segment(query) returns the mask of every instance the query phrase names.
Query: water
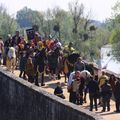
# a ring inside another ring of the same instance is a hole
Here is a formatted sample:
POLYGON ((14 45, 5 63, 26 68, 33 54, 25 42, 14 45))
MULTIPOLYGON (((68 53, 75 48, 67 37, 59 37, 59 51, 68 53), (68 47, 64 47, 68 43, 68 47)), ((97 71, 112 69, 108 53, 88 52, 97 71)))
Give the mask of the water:
POLYGON ((103 69, 103 67, 105 67, 105 65, 107 70, 111 71, 117 74, 120 74, 120 62, 117 61, 112 59, 109 61, 109 63, 108 63, 108 60, 105 60, 105 59, 101 60, 101 65, 103 69), (108 63, 108 64, 107 63, 108 63), (107 65, 106 65, 107 64, 107 65))
POLYGON ((99 60, 99 66, 101 66, 101 68, 107 67, 106 68, 106 69, 113 72, 117 74, 120 74, 120 62, 119 62, 116 60, 115 59, 112 55, 111 52, 112 48, 111 50, 111 45, 106 45, 107 46, 103 46, 101 49, 101 60, 99 60))

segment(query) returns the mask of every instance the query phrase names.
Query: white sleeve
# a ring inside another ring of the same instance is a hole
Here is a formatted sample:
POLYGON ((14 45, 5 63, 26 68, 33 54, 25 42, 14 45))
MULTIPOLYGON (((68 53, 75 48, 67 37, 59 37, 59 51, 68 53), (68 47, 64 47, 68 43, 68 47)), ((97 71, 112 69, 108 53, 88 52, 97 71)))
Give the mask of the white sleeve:
POLYGON ((11 58, 12 57, 11 53, 11 49, 9 49, 8 53, 8 57, 11 58))
POLYGON ((76 73, 71 73, 69 77, 67 86, 70 86, 72 82, 74 79, 73 78, 75 74, 76 73))

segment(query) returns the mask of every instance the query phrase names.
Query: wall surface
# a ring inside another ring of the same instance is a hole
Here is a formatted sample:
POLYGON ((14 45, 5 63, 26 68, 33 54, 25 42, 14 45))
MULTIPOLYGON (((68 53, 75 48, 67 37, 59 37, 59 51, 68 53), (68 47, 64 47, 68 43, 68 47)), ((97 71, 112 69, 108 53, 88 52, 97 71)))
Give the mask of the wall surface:
POLYGON ((53 95, 42 90, 41 88, 29 83, 28 82, 23 80, 20 78, 14 76, 13 74, 6 71, 1 68, 0 69, 0 120, 102 120, 101 116, 97 115, 94 113, 88 111, 73 104, 59 98, 53 95))

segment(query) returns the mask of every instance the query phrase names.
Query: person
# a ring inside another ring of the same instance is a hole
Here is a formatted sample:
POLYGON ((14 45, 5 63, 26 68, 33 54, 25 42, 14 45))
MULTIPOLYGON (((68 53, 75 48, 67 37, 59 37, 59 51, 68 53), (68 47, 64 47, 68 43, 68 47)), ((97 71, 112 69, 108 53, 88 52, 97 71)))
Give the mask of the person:
POLYGON ((99 92, 99 88, 98 83, 96 80, 95 81, 91 75, 91 78, 87 86, 88 90, 89 88, 89 92, 90 106, 90 111, 94 110, 93 109, 93 100, 95 105, 95 110, 97 111, 98 110, 97 107, 97 97, 99 92))
POLYGON ((49 78, 55 80, 56 80, 56 72, 58 65, 58 58, 55 52, 56 51, 50 51, 48 54, 48 64, 50 71, 49 78))
POLYGON ((7 57, 8 52, 9 50, 10 45, 11 47, 12 42, 12 38, 11 34, 8 34, 7 39, 4 43, 4 54, 3 65, 6 65, 7 57))
POLYGON ((28 81, 32 83, 34 82, 34 65, 32 61, 32 58, 30 56, 27 61, 26 68, 25 72, 26 72, 27 77, 28 75, 28 81))
POLYGON ((85 65, 83 61, 82 62, 82 57, 78 57, 77 62, 75 62, 74 67, 75 70, 77 71, 77 70, 81 71, 85 70, 85 65))
POLYGON ((40 34, 41 33, 35 32, 35 35, 33 41, 34 45, 37 46, 38 42, 41 41, 40 34))
POLYGON ((21 42, 21 38, 19 34, 19 31, 16 31, 16 33, 12 38, 12 46, 16 46, 17 45, 21 42))
POLYGON ((107 79, 108 81, 108 77, 105 72, 106 71, 102 71, 102 74, 99 79, 99 85, 100 89, 101 87, 105 82, 107 79))
POLYGON ((22 77, 22 73, 23 75, 23 79, 27 80, 26 79, 25 70, 27 61, 26 52, 27 51, 22 51, 20 57, 20 61, 19 68, 20 72, 19 77, 22 77))
POLYGON ((57 85, 54 91, 54 95, 55 95, 61 98, 65 99, 65 97, 63 93, 62 86, 61 88, 61 83, 59 82, 57 82, 57 85))
MULTIPOLYGON (((100 90, 101 93, 101 88, 103 84, 104 84, 107 79, 108 81, 108 77, 105 72, 106 71, 102 71, 102 75, 100 77, 98 81, 100 90)), ((102 98, 100 96, 99 101, 99 105, 102 105, 102 98)))
POLYGON ((105 80, 105 82, 101 87, 101 94, 102 100, 103 106, 102 104, 103 107, 102 112, 105 112, 106 111, 106 107, 107 107, 107 111, 110 111, 110 99, 112 95, 112 89, 110 85, 109 83, 108 85, 108 80, 105 80))
POLYGON ((67 85, 69 87, 71 84, 73 80, 74 82, 75 72, 76 72, 78 71, 74 71, 70 74, 67 85))
POLYGON ((120 78, 118 78, 115 84, 115 92, 114 90, 115 103, 116 108, 115 112, 120 112, 120 78))
POLYGON ((75 50, 73 47, 73 43, 71 42, 66 46, 65 46, 63 51, 66 55, 67 56, 73 53, 75 50))
POLYGON ((46 49, 44 47, 42 42, 40 40, 38 43, 38 47, 36 53, 34 57, 34 70, 36 75, 35 76, 35 85, 39 86, 38 80, 39 76, 39 72, 41 76, 41 86, 44 86, 45 85, 44 80, 44 71, 45 67, 46 53, 46 49))
POLYGON ((69 93, 70 93, 69 97, 69 101, 75 104, 78 104, 79 102, 79 93, 80 79, 80 71, 76 71, 75 74, 72 79, 73 79, 71 83, 71 84, 68 85, 68 89, 67 87, 69 93))
POLYGON ((12 45, 9 49, 7 57, 7 64, 8 70, 12 72, 13 74, 16 66, 16 56, 15 49, 12 45))
POLYGON ((83 103, 83 99, 84 101, 83 96, 83 92, 85 85, 85 81, 83 77, 80 77, 80 81, 79 90, 79 103, 78 104, 82 105, 83 103))
POLYGON ((109 79, 109 82, 111 86, 113 94, 114 95, 115 88, 115 84, 116 80, 115 75, 112 74, 109 79))
POLYGON ((80 74, 82 79, 84 79, 85 83, 84 86, 84 94, 83 97, 84 95, 83 99, 86 104, 87 100, 86 98, 88 89, 87 86, 89 82, 91 75, 89 71, 85 70, 83 70, 83 72, 82 70, 80 74))

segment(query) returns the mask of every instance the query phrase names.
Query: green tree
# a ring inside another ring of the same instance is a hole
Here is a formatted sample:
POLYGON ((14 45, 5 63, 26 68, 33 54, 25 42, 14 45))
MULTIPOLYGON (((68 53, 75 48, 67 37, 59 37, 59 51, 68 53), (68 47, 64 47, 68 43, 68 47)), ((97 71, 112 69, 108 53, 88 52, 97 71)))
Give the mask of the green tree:
POLYGON ((119 28, 120 24, 120 2, 119 1, 117 2, 116 3, 113 8, 112 7, 113 13, 111 18, 111 22, 113 26, 111 28, 111 32, 112 30, 111 34, 110 39, 109 38, 111 45, 112 43, 112 52, 114 57, 119 61, 120 61, 120 26, 119 28))
POLYGON ((110 42, 112 45, 112 52, 115 58, 119 61, 120 61, 120 27, 117 28, 112 31, 112 33, 110 37, 110 42))
POLYGON ((33 27, 31 26, 36 25, 39 27, 39 31, 41 32, 43 28, 44 18, 43 13, 41 12, 35 11, 26 7, 24 7, 24 8, 17 12, 16 19, 21 28, 33 27))
POLYGON ((2 5, 0 7, 0 35, 4 38, 2 39, 6 39, 7 35, 10 34, 14 34, 15 30, 17 29, 17 25, 16 20, 7 13, 7 9, 2 5))

